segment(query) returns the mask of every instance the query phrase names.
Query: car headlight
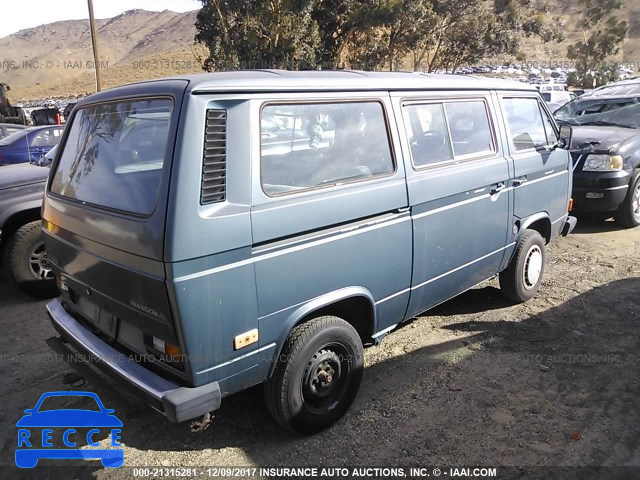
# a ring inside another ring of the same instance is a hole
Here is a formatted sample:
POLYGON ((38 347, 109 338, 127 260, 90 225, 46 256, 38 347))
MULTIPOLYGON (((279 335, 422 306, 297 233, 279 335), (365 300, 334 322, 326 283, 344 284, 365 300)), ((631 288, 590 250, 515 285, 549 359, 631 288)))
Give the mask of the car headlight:
POLYGON ((589 155, 586 160, 583 167, 582 171, 618 171, 623 169, 624 160, 622 156, 616 155, 597 154, 595 155, 589 155))

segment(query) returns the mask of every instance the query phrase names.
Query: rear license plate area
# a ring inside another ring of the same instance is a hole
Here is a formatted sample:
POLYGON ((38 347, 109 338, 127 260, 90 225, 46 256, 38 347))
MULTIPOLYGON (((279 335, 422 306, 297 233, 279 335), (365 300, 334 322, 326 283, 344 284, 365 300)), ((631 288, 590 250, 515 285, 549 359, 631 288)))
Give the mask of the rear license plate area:
POLYGON ((112 340, 115 340, 117 332, 117 317, 93 303, 85 297, 75 294, 73 297, 73 302, 77 310, 98 330, 112 340))

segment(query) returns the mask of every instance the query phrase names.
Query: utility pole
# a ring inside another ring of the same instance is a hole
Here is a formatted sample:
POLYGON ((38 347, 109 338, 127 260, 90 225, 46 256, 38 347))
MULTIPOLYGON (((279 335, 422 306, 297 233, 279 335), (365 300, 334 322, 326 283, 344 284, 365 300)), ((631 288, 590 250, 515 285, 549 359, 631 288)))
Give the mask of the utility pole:
POLYGON ((88 0, 89 17, 90 21, 90 27, 92 43, 94 59, 95 76, 96 84, 96 92, 100 92, 102 88, 101 83, 100 68, 96 28, 93 4, 92 0, 88 0))

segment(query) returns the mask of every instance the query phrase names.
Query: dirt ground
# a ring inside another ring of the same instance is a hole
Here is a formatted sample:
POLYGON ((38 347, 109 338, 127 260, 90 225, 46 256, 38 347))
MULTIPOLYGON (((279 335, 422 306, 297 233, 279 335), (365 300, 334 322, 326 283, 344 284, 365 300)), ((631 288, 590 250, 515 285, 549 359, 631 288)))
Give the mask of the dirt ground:
MULTIPOLYGON (((265 412, 259 387, 225 399, 211 426, 203 432, 191 433, 187 424, 172 425, 155 412, 126 397, 125 407, 109 405, 124 422, 125 466, 181 466, 317 465, 337 466, 370 465, 511 466, 640 466, 640 261, 640 229, 620 230, 612 223, 582 220, 576 232, 549 245, 545 278, 540 293, 526 304, 514 306, 503 300, 494 279, 416 319, 386 337, 381 346, 367 349, 365 377, 358 397, 345 418, 326 432, 306 438, 280 430, 265 412)), ((44 312, 45 301, 32 299, 0 282, 0 375, 1 381, 0 478, 15 478, 16 423, 25 408, 32 408, 43 392, 68 389, 70 367, 53 357, 44 339, 55 334, 44 312)), ((89 469, 56 478, 110 478, 117 473, 91 461, 89 469)), ((54 472, 38 466, 31 478, 45 478, 54 472)), ((92 391, 91 383, 72 388, 92 391)))

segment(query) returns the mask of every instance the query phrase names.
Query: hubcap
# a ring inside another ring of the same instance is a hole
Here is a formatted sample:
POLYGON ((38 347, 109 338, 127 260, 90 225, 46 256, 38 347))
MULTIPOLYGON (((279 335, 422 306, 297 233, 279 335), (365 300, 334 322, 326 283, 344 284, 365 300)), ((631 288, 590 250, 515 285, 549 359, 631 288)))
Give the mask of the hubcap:
POLYGON ((328 412, 334 408, 344 395, 348 381, 349 364, 346 353, 341 345, 330 345, 318 350, 308 362, 302 380, 302 393, 305 404, 309 410, 319 414, 328 412))
POLYGON ((633 191, 632 203, 631 207, 633 215, 636 220, 636 221, 640 221, 640 181, 636 186, 634 193, 633 191))
POLYGON ((528 251, 525 260, 523 272, 523 284, 526 289, 529 290, 533 289, 537 284, 540 278, 543 264, 543 257, 541 248, 537 245, 533 245, 528 251))
POLYGON ((52 279, 53 275, 44 242, 39 242, 31 251, 29 257, 29 270, 33 277, 42 280, 52 279))

